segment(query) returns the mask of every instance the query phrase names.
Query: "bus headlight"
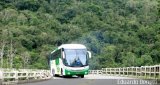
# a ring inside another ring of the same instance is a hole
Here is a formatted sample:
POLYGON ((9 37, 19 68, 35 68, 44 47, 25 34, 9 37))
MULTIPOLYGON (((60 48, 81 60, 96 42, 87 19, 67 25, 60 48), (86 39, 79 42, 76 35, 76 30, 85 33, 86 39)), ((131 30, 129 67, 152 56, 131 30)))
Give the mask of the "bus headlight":
POLYGON ((70 72, 66 73, 69 75, 70 75, 70 72))
POLYGON ((85 72, 85 74, 88 74, 88 72, 85 72))

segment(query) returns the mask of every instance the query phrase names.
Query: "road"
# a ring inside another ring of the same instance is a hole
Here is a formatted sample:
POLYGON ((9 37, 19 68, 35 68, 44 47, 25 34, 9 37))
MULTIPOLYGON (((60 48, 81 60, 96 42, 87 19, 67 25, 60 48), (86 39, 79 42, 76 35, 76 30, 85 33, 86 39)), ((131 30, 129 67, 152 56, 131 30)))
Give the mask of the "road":
MULTIPOLYGON (((63 77, 55 77, 49 80, 37 82, 30 83, 20 84, 18 85, 120 85, 119 82, 120 80, 125 79, 123 80, 128 79, 133 80, 133 78, 123 77, 114 76, 98 75, 85 75, 85 76, 84 78, 80 78, 75 76, 76 77, 61 78, 63 77)), ((121 85, 123 85, 122 83, 121 85)))

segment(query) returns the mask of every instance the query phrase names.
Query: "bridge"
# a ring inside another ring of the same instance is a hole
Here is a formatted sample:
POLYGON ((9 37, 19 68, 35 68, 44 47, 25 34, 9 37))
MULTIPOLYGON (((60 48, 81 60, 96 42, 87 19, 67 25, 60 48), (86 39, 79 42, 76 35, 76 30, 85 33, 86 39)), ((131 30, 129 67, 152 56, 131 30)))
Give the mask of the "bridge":
POLYGON ((100 85, 106 85, 106 81, 108 85, 117 85, 125 82, 122 82, 123 79, 130 80, 136 80, 140 85, 140 83, 145 85, 150 84, 150 82, 148 83, 143 81, 141 81, 146 79, 155 80, 154 82, 152 81, 153 84, 157 84, 158 83, 157 79, 160 79, 160 65, 156 65, 152 66, 148 66, 134 67, 130 67, 112 68, 103 68, 99 70, 90 70, 88 75, 85 76, 84 79, 80 78, 76 76, 64 78, 60 76, 61 77, 52 77, 49 70, 28 69, 0 69, 0 85, 21 84, 19 85, 54 85, 52 84, 58 85, 62 85, 60 84, 65 83, 68 85, 73 85, 76 83, 80 85, 96 85, 100 83, 100 85), (75 80, 72 80, 73 79, 75 80))

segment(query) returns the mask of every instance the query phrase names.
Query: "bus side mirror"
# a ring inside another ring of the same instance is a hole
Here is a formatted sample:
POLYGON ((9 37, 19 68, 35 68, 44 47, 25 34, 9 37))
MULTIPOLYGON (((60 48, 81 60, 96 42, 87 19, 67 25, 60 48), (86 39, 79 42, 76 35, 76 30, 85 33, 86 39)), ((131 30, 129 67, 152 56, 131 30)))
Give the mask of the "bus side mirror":
POLYGON ((89 51, 87 51, 87 54, 90 59, 91 57, 91 52, 89 51))
POLYGON ((62 52, 62 58, 64 59, 65 58, 65 54, 63 50, 62 52))

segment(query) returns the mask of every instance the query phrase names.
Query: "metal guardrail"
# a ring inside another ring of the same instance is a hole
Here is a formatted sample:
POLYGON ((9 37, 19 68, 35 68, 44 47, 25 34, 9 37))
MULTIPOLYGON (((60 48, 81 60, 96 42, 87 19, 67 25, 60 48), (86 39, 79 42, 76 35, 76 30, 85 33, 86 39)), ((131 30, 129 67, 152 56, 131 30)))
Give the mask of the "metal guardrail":
POLYGON ((160 65, 155 65, 153 66, 148 66, 134 67, 129 67, 115 68, 103 68, 100 70, 90 70, 89 73, 92 74, 99 74, 112 75, 123 76, 138 77, 148 79, 160 79, 160 65))
MULTIPOLYGON (((50 79, 51 77, 50 72, 49 70, 45 70, 29 69, 0 69, 0 85, 7 84, 12 84, 19 83, 21 81, 27 81, 27 82, 35 80, 41 80, 50 79)), ((156 65, 152 66, 148 66, 134 67, 129 67, 113 68, 103 68, 100 70, 91 70, 90 69, 89 74, 99 74, 110 75, 119 76, 123 76, 138 77, 148 79, 160 79, 160 65, 156 65)))
POLYGON ((27 81, 27 82, 35 80, 41 80, 50 79, 51 77, 49 70, 44 70, 30 69, 0 69, 0 85, 12 84, 16 84, 22 81, 27 81))
POLYGON ((102 70, 89 70, 89 74, 102 74, 103 73, 102 70))

